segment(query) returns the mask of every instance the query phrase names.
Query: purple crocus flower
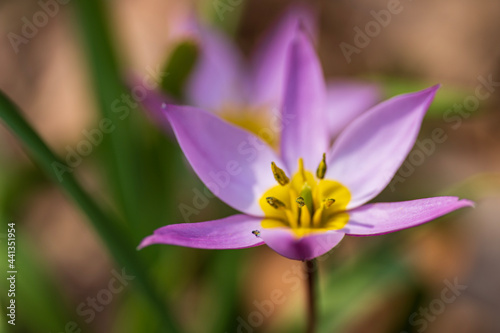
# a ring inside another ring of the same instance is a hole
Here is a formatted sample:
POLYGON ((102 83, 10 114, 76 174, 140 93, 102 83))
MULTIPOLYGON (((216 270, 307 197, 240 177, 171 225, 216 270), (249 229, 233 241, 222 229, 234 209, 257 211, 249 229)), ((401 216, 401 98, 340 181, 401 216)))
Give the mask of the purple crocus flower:
MULTIPOLYGON (((401 202, 366 204, 385 188, 415 143, 423 117, 437 90, 436 86, 417 92, 397 96, 370 109, 350 123, 331 145, 332 135, 325 120, 328 110, 326 101, 327 95, 321 67, 309 38, 302 29, 298 29, 290 47, 286 81, 282 111, 284 115, 278 153, 264 141, 250 132, 232 125, 211 113, 195 107, 168 105, 163 109, 163 115, 168 119, 183 151, 196 173, 211 191, 229 205, 243 213, 214 221, 168 225, 159 229, 142 241, 140 248, 153 244, 165 244, 208 249, 238 249, 266 244, 276 252, 290 259, 309 260, 325 253, 338 244, 345 235, 358 236, 379 235, 416 226, 473 203, 456 197, 437 197, 401 202)), ((331 118, 337 118, 339 110, 331 118)))
MULTIPOLYGON (((296 32, 297 25, 301 24, 304 30, 314 39, 316 34, 316 22, 314 14, 308 7, 296 5, 289 8, 259 42, 249 61, 243 56, 234 43, 218 30, 204 25, 192 18, 184 24, 183 35, 194 39, 200 50, 198 60, 189 78, 185 88, 187 104, 209 111, 230 122, 247 129, 259 135, 259 131, 268 127, 270 122, 280 115, 279 111, 283 102, 286 71, 287 52, 296 32)), ((326 93, 326 106, 329 115, 336 114, 337 119, 327 116, 324 120, 328 122, 329 130, 334 138, 349 122, 380 100, 381 92, 377 85, 355 80, 339 80, 328 83, 326 93)), ((170 100, 156 91, 150 91, 146 99, 141 102, 158 123, 165 123, 158 106, 163 102, 168 104, 170 100)), ((266 137, 267 142, 277 141, 266 137)))

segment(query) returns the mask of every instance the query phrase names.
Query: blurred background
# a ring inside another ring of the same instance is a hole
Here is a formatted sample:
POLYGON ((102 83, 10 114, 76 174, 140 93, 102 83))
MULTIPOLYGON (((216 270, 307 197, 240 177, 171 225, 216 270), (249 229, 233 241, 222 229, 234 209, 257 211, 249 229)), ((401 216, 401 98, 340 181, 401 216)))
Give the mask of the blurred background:
MULTIPOLYGON (((400 0, 401 11, 363 46, 356 45, 356 32, 375 20, 373 13, 386 9, 395 1, 382 0, 332 1, 308 1, 317 14, 319 30, 318 50, 327 79, 359 79, 379 85, 384 98, 439 83, 443 86, 424 121, 419 139, 425 143, 436 129, 441 129, 447 139, 434 143, 434 153, 428 153, 417 146, 392 183, 375 201, 399 201, 441 195, 455 195, 476 201, 476 209, 464 209, 421 227, 378 237, 348 238, 320 261, 320 332, 500 332, 500 123, 500 2, 493 0, 466 1, 462 0, 400 0), (488 82, 489 96, 472 105, 479 86, 488 82), (341 46, 347 43, 357 50, 347 57, 341 46)), ((112 89, 132 74, 142 77, 152 75, 172 96, 181 96, 184 80, 193 66, 192 51, 177 27, 194 12, 199 20, 224 32, 248 56, 261 36, 293 2, 282 0, 201 1, 145 0, 113 0, 94 7, 80 0, 57 2, 57 13, 45 10, 48 1, 0 1, 0 9, 0 89, 18 105, 29 122, 53 150, 63 158, 85 138, 85 132, 99 127, 110 101, 121 100, 121 89, 112 89), (26 22, 41 20, 40 27, 26 28, 26 22), (47 11, 47 22, 36 16, 42 10, 47 11)), ((6 251, 7 223, 16 222, 17 250, 16 327, 8 326, 5 313, 8 300, 6 279, 2 277, 0 332, 149 332, 170 331, 141 292, 137 279, 117 279, 124 271, 131 274, 110 251, 88 219, 66 193, 29 159, 22 142, 0 121, 0 240, 2 251, 6 251), (101 300, 93 308, 92 299, 101 300)), ((196 250, 170 246, 151 246, 137 253, 153 288, 182 332, 302 332, 304 325, 302 263, 288 260, 265 247, 233 251, 196 250), (268 311, 261 310, 275 292, 282 294, 281 302, 268 311)), ((194 191, 205 189, 185 161, 174 139, 165 134, 136 106, 88 154, 76 163, 72 173, 101 208, 117 217, 132 250, 147 235, 162 225, 184 222, 180 206, 192 204, 194 191)), ((191 222, 220 218, 233 211, 213 197, 208 204, 191 216, 191 222)), ((2 273, 7 271, 7 255, 1 257, 2 273)))

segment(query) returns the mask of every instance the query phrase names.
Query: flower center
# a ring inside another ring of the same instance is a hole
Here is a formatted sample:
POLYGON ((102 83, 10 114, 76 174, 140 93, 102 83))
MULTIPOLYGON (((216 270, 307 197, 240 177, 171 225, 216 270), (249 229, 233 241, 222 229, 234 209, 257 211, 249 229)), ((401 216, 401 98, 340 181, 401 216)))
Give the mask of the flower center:
POLYGON ((271 166, 273 174, 278 184, 270 189, 260 198, 259 203, 265 214, 265 218, 262 222, 263 228, 282 227, 292 228, 296 235, 300 237, 312 232, 344 228, 349 218, 346 208, 351 198, 349 190, 338 182, 324 179, 327 167, 324 153, 315 175, 309 171, 304 169, 302 157, 298 162, 298 170, 291 179, 273 162, 271 166))

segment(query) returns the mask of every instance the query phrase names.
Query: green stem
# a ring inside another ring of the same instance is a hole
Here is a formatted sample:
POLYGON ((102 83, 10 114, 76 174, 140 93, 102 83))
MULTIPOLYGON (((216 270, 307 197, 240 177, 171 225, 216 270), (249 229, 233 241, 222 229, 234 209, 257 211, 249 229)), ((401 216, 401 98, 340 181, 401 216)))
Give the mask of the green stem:
POLYGON ((151 288, 150 282, 139 260, 135 247, 129 239, 128 234, 123 231, 117 219, 106 214, 90 197, 81 187, 70 172, 61 173, 56 170, 55 166, 68 168, 50 149, 30 126, 22 116, 19 109, 0 91, 0 117, 21 140, 29 151, 34 161, 57 183, 65 190, 86 215, 118 264, 135 277, 141 291, 155 309, 162 320, 165 331, 174 332, 178 331, 163 302, 151 288))
POLYGON ((306 269, 307 275, 307 316, 308 314, 307 323, 307 333, 312 333, 316 332, 317 314, 317 273, 318 269, 316 259, 314 259, 305 262, 306 269))

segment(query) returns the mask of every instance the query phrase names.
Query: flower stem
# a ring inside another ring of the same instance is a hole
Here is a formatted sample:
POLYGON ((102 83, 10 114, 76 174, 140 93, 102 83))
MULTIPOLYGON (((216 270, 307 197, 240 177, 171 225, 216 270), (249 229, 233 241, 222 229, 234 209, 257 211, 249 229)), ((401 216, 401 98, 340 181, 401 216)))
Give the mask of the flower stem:
POLYGON ((305 261, 306 270, 307 274, 307 310, 308 314, 307 325, 306 333, 313 333, 316 331, 317 313, 317 273, 318 269, 316 259, 313 259, 309 261, 305 261))

